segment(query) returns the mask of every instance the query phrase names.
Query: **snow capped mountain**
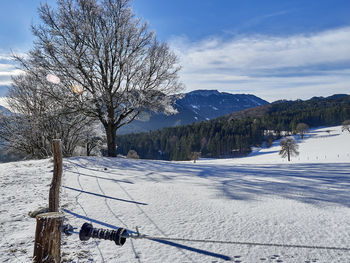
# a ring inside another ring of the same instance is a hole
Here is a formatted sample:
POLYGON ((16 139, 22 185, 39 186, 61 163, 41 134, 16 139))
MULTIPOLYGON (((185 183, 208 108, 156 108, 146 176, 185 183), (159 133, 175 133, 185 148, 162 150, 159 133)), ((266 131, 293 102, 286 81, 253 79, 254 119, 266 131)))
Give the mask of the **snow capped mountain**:
POLYGON ((198 119, 204 120, 211 119, 227 114, 245 109, 268 104, 267 102, 253 95, 245 94, 232 94, 223 92, 221 93, 216 90, 198 90, 187 93, 182 99, 177 101, 177 106, 185 108, 190 108, 198 119))
POLYGON ((8 105, 7 100, 6 102, 6 97, 0 97, 0 106, 4 108, 7 108, 7 110, 9 106, 8 105))
POLYGON ((248 94, 233 94, 222 92, 215 90, 196 90, 188 93, 182 94, 181 98, 176 101, 175 107, 178 112, 177 114, 168 116, 160 113, 154 114, 147 112, 142 114, 139 119, 126 126, 117 131, 121 134, 142 132, 146 131, 160 129, 164 127, 177 126, 213 119, 237 111, 243 110, 245 109, 268 104, 268 102, 256 96, 248 94))
POLYGON ((0 105, 0 113, 6 115, 12 114, 11 113, 11 111, 10 111, 6 108, 5 107, 0 105))

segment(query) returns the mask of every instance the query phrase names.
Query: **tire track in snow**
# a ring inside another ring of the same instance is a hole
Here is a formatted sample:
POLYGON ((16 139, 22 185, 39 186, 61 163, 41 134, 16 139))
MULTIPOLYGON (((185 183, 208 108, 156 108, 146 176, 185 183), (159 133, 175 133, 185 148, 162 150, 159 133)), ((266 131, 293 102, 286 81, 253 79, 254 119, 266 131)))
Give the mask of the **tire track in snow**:
MULTIPOLYGON (((110 212, 124 227, 128 229, 129 228, 126 223, 115 214, 108 203, 108 202, 107 198, 104 198, 104 200, 105 204, 110 212)), ((141 263, 140 257, 137 252, 132 239, 130 239, 131 244, 132 248, 134 254, 136 259, 137 259, 139 263, 141 263)), ((103 190, 99 182, 99 180, 96 176, 96 181, 100 191, 103 195, 107 195, 106 194, 103 190)))
MULTIPOLYGON (((119 181, 115 180, 110 176, 110 172, 98 171, 98 172, 102 173, 106 173, 109 178, 113 182, 117 184, 118 184, 119 188, 127 195, 130 200, 134 201, 136 206, 142 213, 155 227, 163 236, 168 236, 154 221, 140 206, 124 187, 121 185, 119 181)), ((181 249, 177 247, 176 247, 182 255, 183 254, 189 261, 194 262, 196 262, 194 260, 181 249)), ((122 224, 128 228, 126 224, 120 220, 120 218, 115 215, 115 214, 109 205, 107 205, 107 201, 105 197, 105 202, 108 208, 113 215, 120 221, 121 221, 122 224)), ((98 187, 99 185, 100 190, 103 195, 106 195, 98 181, 98 179, 96 176, 98 187)), ((136 249, 135 251, 135 258, 136 256, 136 249)))
MULTIPOLYGON (((136 206, 142 213, 155 227, 162 235, 167 237, 168 236, 154 221, 140 206, 139 204, 135 203, 136 206)), ((118 184, 119 187, 132 201, 136 202, 134 198, 132 196, 118 181, 114 181, 114 183, 118 184)), ((180 248, 176 247, 180 252, 182 254, 189 260, 192 262, 196 262, 193 259, 182 250, 180 248)), ((109 178, 111 178, 109 174, 107 174, 109 178)))
MULTIPOLYGON (((81 191, 79 194, 75 196, 76 203, 80 206, 85 215, 85 216, 89 218, 89 217, 86 211, 78 199, 82 193, 81 191)), ((72 167, 76 170, 77 174, 77 181, 80 188, 84 191, 84 189, 80 181, 80 173, 79 171, 73 162, 70 162, 74 165, 72 167)), ((104 263, 105 262, 102 251, 101 250, 99 246, 99 243, 95 240, 94 240, 96 247, 98 250, 100 254, 102 262, 104 263)), ((92 221, 89 222, 92 223, 92 221)))

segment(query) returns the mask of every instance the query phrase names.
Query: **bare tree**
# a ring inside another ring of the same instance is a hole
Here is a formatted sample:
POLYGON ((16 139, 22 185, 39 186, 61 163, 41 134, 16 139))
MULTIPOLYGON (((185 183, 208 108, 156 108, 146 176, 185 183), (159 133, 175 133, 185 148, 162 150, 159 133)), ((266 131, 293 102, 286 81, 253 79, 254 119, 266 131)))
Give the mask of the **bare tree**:
POLYGON ((346 131, 350 132, 350 120, 345 120, 342 124, 342 132, 345 131, 346 131))
POLYGON ((196 162, 200 157, 201 156, 201 152, 191 152, 190 157, 191 161, 192 159, 195 164, 196 162))
POLYGON ((309 131, 309 126, 307 124, 303 123, 299 123, 296 127, 296 134, 297 132, 300 136, 302 140, 303 139, 305 134, 309 131))
POLYGON ((282 158, 288 157, 288 161, 292 160, 290 158, 290 157, 296 155, 296 156, 299 155, 298 148, 298 146, 295 140, 291 137, 288 137, 281 140, 280 145, 282 147, 278 154, 280 154, 282 158))
POLYGON ((13 84, 8 93, 8 103, 14 114, 2 115, 1 117, 0 138, 6 141, 6 146, 32 158, 42 158, 52 155, 52 140, 58 137, 62 139, 63 156, 71 156, 77 145, 83 138, 85 133, 90 127, 92 121, 84 116, 76 114, 67 114, 64 107, 50 97, 46 96, 46 85, 42 82, 43 72, 37 69, 34 73, 29 71, 25 74, 13 78, 13 84))
POLYGON ((101 133, 101 124, 99 123, 91 123, 93 124, 89 125, 89 129, 84 129, 84 134, 82 142, 83 147, 85 148, 86 152, 85 152, 87 156, 95 155, 99 156, 103 147, 103 142, 105 141, 104 137, 101 133))
POLYGON ((35 66, 59 77, 61 83, 57 85, 52 85, 48 91, 54 98, 70 107, 72 112, 80 112, 89 117, 99 120, 103 125, 106 133, 109 156, 116 156, 116 132, 119 128, 135 119, 142 110, 162 111, 169 114, 175 112, 171 105, 175 97, 168 95, 177 93, 183 89, 178 80, 179 65, 176 55, 172 53, 167 45, 156 40, 154 33, 148 30, 148 26, 135 16, 131 9, 129 0, 59 0, 56 11, 45 4, 38 9, 42 23, 37 26, 33 26, 33 32, 36 38, 33 49, 29 53, 27 59, 17 57, 25 69, 35 66), (80 92, 72 92, 77 87, 80 92))

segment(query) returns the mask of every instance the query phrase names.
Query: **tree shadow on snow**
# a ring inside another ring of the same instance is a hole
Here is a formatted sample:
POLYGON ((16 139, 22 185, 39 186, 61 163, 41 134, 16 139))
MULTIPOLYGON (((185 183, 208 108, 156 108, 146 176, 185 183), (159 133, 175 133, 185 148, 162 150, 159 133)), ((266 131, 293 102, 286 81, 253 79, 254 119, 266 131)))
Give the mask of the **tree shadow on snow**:
POLYGON ((91 195, 108 199, 124 202, 131 203, 139 205, 149 205, 147 204, 142 202, 138 202, 133 200, 129 200, 113 197, 101 194, 91 192, 78 189, 66 186, 61 186, 64 188, 69 190, 76 191, 82 193, 91 195))
POLYGON ((175 180, 188 181, 192 184, 200 184, 211 188, 216 191, 216 196, 229 199, 238 200, 254 200, 259 199, 264 196, 276 196, 301 202, 323 206, 321 205, 333 204, 350 207, 350 171, 350 164, 344 163, 285 164, 267 165, 207 164, 184 162, 176 162, 141 160, 128 160, 117 158, 111 159, 107 158, 102 162, 111 162, 110 166, 113 171, 118 171, 119 176, 111 174, 110 178, 121 177, 124 179, 131 180, 137 185, 137 181, 163 182, 167 182, 175 180), (201 180, 192 180, 195 176, 209 181, 201 180), (132 172, 137 170, 137 174, 132 172))
POLYGON ((270 165, 199 165, 188 163, 178 163, 170 162, 166 164, 147 162, 143 162, 139 168, 147 171, 149 175, 152 173, 152 181, 164 182, 170 180, 185 179, 188 175, 190 180, 195 176, 209 180, 208 186, 215 189, 219 195, 225 198, 237 200, 252 200, 257 199, 262 196, 276 195, 283 198, 291 199, 306 203, 317 205, 334 204, 350 207, 350 174, 349 172, 350 164, 292 164, 270 165))
POLYGON ((253 200, 259 197, 264 196, 276 195, 280 197, 316 205, 335 204, 350 207, 350 177, 348 164, 295 164, 291 165, 274 165, 268 166, 258 165, 254 166, 250 165, 243 165, 229 168, 223 167, 217 167, 215 171, 205 168, 197 174, 197 176, 214 179, 215 183, 215 189, 219 191, 219 194, 226 198, 238 200, 253 200))

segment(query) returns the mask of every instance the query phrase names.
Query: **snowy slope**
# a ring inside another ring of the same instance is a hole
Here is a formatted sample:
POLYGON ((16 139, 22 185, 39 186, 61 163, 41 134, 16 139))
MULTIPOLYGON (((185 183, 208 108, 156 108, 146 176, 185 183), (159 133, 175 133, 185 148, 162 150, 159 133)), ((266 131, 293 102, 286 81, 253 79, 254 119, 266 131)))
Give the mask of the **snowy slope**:
MULTIPOLYGON (((301 140, 299 136, 294 136, 294 138, 297 142, 299 147, 299 155, 295 157, 291 157, 291 163, 337 163, 350 162, 350 133, 342 132, 340 126, 335 127, 328 127, 316 129, 312 129, 309 133, 305 135, 304 140, 301 140)), ((280 151, 279 141, 275 141, 271 148, 254 149, 253 151, 248 157, 229 159, 229 164, 239 163, 240 164, 277 164, 288 163, 288 159, 282 159, 278 154, 279 149, 280 151)), ((213 163, 210 159, 207 161, 201 161, 205 163, 213 163)), ((227 162, 222 160, 221 162, 225 163, 227 162)), ((217 162, 215 159, 214 163, 217 162)))
MULTIPOLYGON (((63 237, 62 251, 64 262, 223 262, 230 258, 231 262, 350 262, 350 133, 341 133, 340 127, 331 127, 332 132, 328 135, 327 128, 312 131, 300 144, 300 156, 292 159, 291 164, 281 160, 277 153, 279 146, 258 150, 244 159, 200 160, 196 163, 77 157, 64 160, 64 175, 61 196, 61 207, 65 210, 67 222, 79 228, 84 222, 91 222, 96 227, 110 228, 123 227, 133 231, 138 225, 142 234, 165 237, 247 242, 266 244, 287 244, 345 248, 349 250, 331 250, 294 247, 263 246, 175 241, 168 242, 149 240, 128 240, 123 247, 116 247, 112 242, 91 240, 82 243, 77 236, 63 237)), ((29 262, 33 252, 35 220, 27 216, 27 212, 46 205, 53 164, 48 160, 0 164, 0 201, 1 205, 0 228, 2 235, 0 239, 0 262, 29 262)))
POLYGON ((0 97, 0 106, 2 106, 6 108, 9 108, 8 104, 5 97, 0 97))

